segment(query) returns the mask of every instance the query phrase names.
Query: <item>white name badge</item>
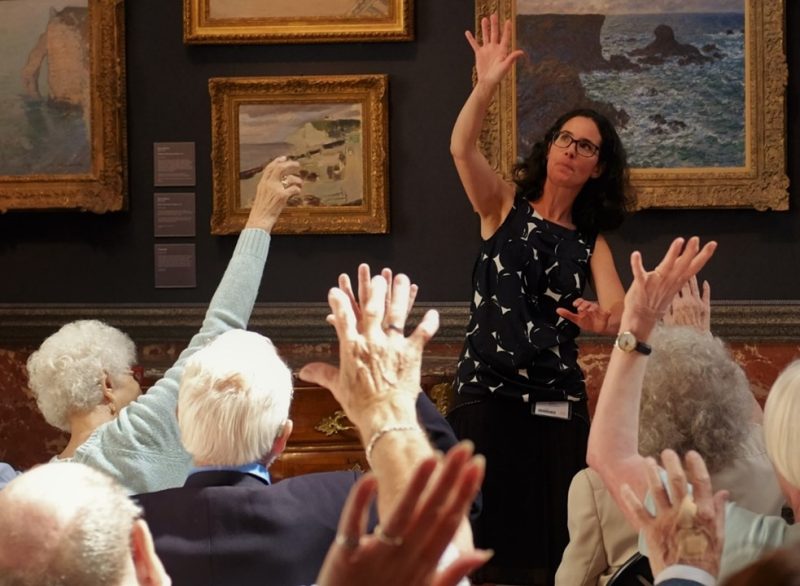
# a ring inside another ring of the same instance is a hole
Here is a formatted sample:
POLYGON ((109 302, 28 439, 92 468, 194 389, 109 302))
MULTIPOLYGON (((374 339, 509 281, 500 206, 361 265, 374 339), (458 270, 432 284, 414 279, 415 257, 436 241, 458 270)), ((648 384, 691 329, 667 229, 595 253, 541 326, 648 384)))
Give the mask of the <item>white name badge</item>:
POLYGON ((566 401, 560 401, 556 402, 538 402, 534 404, 533 415, 562 419, 567 420, 571 420, 571 404, 566 401))

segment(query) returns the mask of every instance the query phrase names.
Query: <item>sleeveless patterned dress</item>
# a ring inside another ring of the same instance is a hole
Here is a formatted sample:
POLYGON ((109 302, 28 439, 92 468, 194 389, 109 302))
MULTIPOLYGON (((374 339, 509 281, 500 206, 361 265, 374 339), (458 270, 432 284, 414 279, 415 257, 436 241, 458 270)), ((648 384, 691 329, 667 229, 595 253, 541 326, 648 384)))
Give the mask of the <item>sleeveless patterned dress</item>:
POLYGON ((517 195, 511 211, 493 236, 482 243, 472 276, 474 293, 465 344, 459 360, 448 419, 460 439, 471 439, 487 460, 486 477, 482 488, 483 512, 472 524, 477 547, 494 549, 496 555, 472 577, 475 583, 490 582, 509 584, 551 584, 568 539, 566 505, 569 485, 574 474, 584 467, 589 426, 584 377, 577 361, 578 349, 575 340, 580 331, 575 324, 556 315, 557 306, 574 310, 572 302, 582 295, 589 276, 596 235, 586 235, 543 219, 522 196, 517 195), (531 413, 536 401, 570 401, 572 417, 568 420, 537 416, 531 413))

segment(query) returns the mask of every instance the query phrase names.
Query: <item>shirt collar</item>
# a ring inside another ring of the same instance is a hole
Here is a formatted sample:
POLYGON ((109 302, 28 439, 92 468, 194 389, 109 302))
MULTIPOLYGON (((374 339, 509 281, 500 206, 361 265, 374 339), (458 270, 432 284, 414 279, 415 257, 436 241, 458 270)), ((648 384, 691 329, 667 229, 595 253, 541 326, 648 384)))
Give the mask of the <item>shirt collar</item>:
POLYGON ((238 466, 194 466, 189 472, 190 475, 200 472, 217 471, 237 471, 243 473, 249 474, 264 481, 269 485, 271 481, 270 475, 266 467, 261 462, 254 462, 238 466))

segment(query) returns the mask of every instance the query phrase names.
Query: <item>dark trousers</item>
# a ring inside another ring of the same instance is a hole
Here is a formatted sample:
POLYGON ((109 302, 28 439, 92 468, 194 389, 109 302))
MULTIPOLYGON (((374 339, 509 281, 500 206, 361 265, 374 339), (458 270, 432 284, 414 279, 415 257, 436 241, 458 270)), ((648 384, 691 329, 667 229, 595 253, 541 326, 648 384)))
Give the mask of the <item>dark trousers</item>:
POLYGON ((476 451, 486 457, 486 475, 482 489, 483 511, 473 524, 476 547, 493 549, 496 555, 472 577, 475 583, 491 582, 509 584, 551 585, 569 538, 567 526, 567 495, 572 478, 585 464, 589 427, 588 409, 585 401, 574 404, 570 421, 531 415, 531 404, 498 397, 490 397, 479 402, 462 404, 447 416, 459 439, 470 439, 475 443, 476 451))

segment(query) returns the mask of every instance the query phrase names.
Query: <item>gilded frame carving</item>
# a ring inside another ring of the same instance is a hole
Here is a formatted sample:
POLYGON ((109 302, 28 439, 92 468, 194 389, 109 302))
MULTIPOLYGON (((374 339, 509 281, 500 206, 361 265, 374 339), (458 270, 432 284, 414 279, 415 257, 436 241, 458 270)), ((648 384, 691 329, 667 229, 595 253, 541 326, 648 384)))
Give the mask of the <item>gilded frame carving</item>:
MULTIPOLYGON (((360 113, 359 125, 345 139, 335 140, 323 145, 353 169, 360 191, 354 203, 305 205, 307 198, 304 193, 301 205, 288 205, 274 228, 275 233, 293 234, 354 233, 388 233, 388 126, 387 97, 388 75, 369 75, 252 77, 248 78, 212 78, 209 82, 212 111, 212 159, 214 195, 211 228, 212 234, 227 234, 239 232, 245 224, 249 211, 243 204, 242 181, 254 178, 252 171, 260 172, 260 168, 242 170, 240 110, 246 107, 249 121, 256 108, 265 107, 268 113, 271 107, 285 119, 287 110, 308 108, 331 112, 339 108, 356 108, 360 113), (354 159, 345 159, 344 150, 354 159)), ((318 144, 315 153, 308 156, 282 150, 275 154, 286 154, 297 157, 303 166, 319 154, 320 149, 318 144)), ((298 121, 295 132, 303 128, 315 135, 318 118, 309 123, 307 117, 305 124, 298 121)), ((328 181, 332 172, 328 165, 328 181)))
POLYGON ((90 172, 78 174, 46 174, 0 175, 0 211, 43 209, 76 209, 98 213, 121 210, 127 208, 127 168, 125 88, 124 0, 88 0, 89 65, 90 127, 89 145, 91 157, 90 172))
POLYGON ((413 41, 413 0, 385 0, 387 14, 373 14, 367 2, 360 2, 352 10, 353 14, 337 16, 313 16, 293 17, 270 15, 267 7, 270 3, 264 2, 265 14, 256 16, 214 18, 211 14, 211 0, 184 0, 183 24, 184 42, 188 44, 253 44, 394 41, 413 41))
MULTIPOLYGON (((639 208, 754 208, 758 210, 787 210, 789 204, 786 153, 786 116, 785 95, 788 77, 784 37, 784 0, 744 0, 745 14, 745 164, 740 167, 701 167, 633 168, 630 176, 636 189, 639 208)), ((517 159, 517 105, 516 70, 503 81, 490 108, 480 139, 480 145, 493 167, 509 178, 512 164, 517 159)), ((498 11, 501 20, 512 19, 516 36, 516 0, 476 0, 476 31, 481 17, 498 11)))

